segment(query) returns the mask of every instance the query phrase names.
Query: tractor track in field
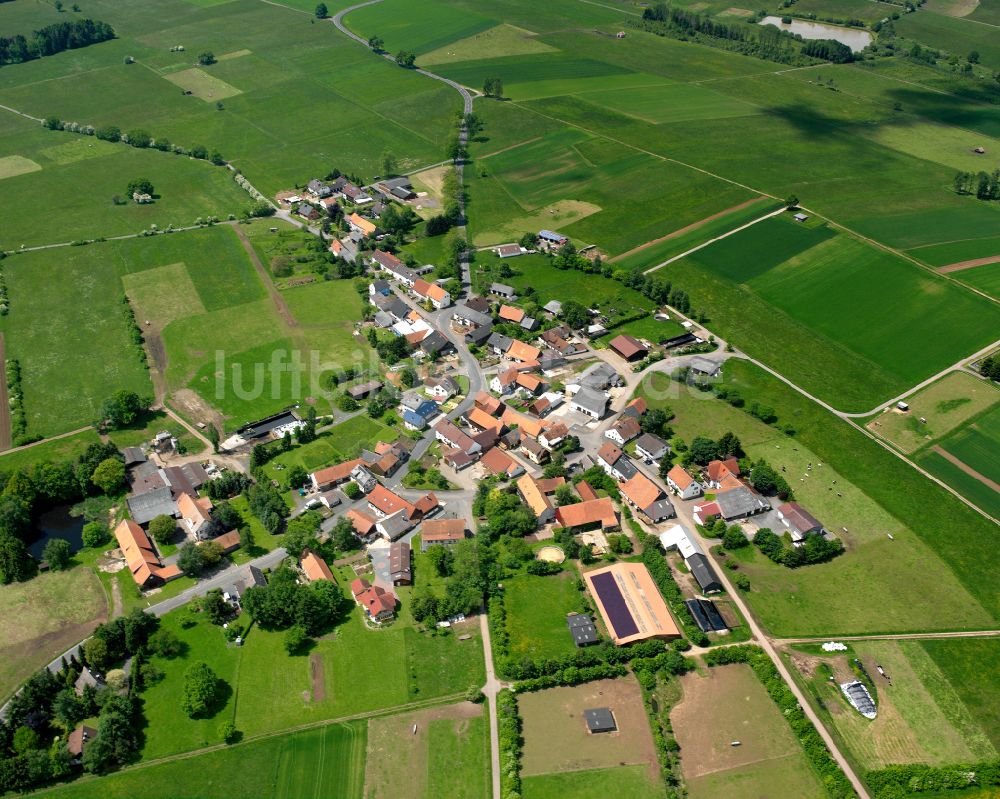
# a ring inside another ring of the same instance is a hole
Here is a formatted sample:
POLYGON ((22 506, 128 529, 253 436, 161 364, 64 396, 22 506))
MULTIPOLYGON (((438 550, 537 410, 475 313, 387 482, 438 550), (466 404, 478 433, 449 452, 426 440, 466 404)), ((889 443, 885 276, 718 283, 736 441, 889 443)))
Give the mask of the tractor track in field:
POLYGON ((953 465, 969 476, 996 492, 1000 494, 1000 484, 979 472, 940 446, 936 445, 931 448, 932 450, 953 465))
POLYGON ((996 263, 1000 263, 1000 255, 994 255, 950 264, 938 268, 937 271, 942 274, 955 272, 996 263))

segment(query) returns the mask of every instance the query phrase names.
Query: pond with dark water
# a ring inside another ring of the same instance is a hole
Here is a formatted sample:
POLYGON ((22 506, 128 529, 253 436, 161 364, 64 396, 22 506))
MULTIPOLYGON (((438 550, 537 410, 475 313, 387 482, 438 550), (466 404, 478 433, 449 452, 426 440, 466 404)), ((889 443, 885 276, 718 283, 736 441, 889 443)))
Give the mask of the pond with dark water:
POLYGON ((82 548, 82 532, 87 520, 82 516, 72 516, 70 512, 73 506, 69 505, 63 505, 50 509, 39 516, 35 525, 36 537, 29 546, 30 554, 40 560, 45 546, 50 539, 61 538, 69 542, 74 552, 82 548))

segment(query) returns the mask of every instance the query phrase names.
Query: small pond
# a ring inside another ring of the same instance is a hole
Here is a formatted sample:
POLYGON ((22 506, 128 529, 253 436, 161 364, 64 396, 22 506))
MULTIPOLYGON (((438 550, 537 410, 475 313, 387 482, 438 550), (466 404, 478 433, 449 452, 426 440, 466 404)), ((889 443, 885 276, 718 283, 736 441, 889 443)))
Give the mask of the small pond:
POLYGON ((853 52, 859 52, 871 43, 873 38, 871 33, 863 29, 851 28, 816 22, 794 19, 789 23, 783 23, 780 16, 767 16, 759 23, 763 25, 773 25, 781 29, 800 36, 804 39, 828 39, 838 41, 850 47, 853 52))
POLYGON ((65 505, 53 508, 40 515, 37 520, 35 527, 37 536, 29 546, 30 553, 36 558, 41 559, 44 548, 48 540, 55 538, 62 538, 69 542, 74 552, 78 551, 82 546, 82 531, 86 521, 83 516, 70 516, 72 506, 65 505))

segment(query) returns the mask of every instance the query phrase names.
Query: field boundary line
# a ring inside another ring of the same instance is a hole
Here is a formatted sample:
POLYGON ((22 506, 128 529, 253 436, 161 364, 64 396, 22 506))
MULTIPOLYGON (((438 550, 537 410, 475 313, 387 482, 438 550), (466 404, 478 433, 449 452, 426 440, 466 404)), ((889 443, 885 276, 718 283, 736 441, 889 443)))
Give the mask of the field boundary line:
MULTIPOLYGON (((2 464, 2 458, 7 455, 22 451, 46 443, 78 435, 94 428, 87 426, 53 436, 45 438, 6 450, 0 451, 0 464, 2 464)), ((4 382, 4 394, 6 390, 5 381, 4 382)))
POLYGON ((4 371, 0 378, 0 452, 10 450, 12 445, 12 426, 6 372, 6 358, 4 334, 0 331, 0 366, 4 366, 4 371))
POLYGON ((580 0, 580 2, 604 8, 640 18, 642 15, 636 12, 626 10, 622 8, 618 8, 600 3, 593 0, 580 0))
MULTIPOLYGON (((682 259, 693 253, 705 248, 717 242, 742 231, 764 220, 777 216, 786 212, 787 208, 783 206, 778 209, 713 238, 694 247, 682 253, 672 257, 650 268, 643 271, 643 274, 649 274, 669 264, 682 259)), ((758 200, 762 198, 755 198, 758 200)))
MULTIPOLYGON (((350 722, 398 715, 413 710, 418 710, 458 703, 464 700, 464 693, 460 693, 377 710, 324 720, 318 720, 300 725, 247 737, 234 744, 221 743, 197 749, 165 756, 125 766, 114 773, 119 774, 143 770, 155 766, 187 759, 219 751, 238 748, 248 744, 283 736, 350 722)), ((61 785, 86 784, 103 778, 103 775, 90 775, 67 782, 61 785)), ((25 795, 39 796, 57 786, 50 785, 25 795)))
POLYGON ((819 643, 833 640, 854 641, 881 640, 912 640, 962 638, 979 638, 1000 637, 1000 630, 979 630, 977 631, 949 631, 927 632, 873 634, 851 635, 828 635, 821 637, 797 637, 772 639, 775 644, 785 645, 799 643, 819 643))
POLYGON ((529 144, 542 140, 544 136, 536 136, 531 138, 508 146, 487 154, 477 156, 475 160, 484 160, 520 147, 529 144))
POLYGON ((767 192, 755 188, 689 163, 654 152, 622 140, 609 136, 605 133, 595 131, 574 122, 569 122, 523 105, 517 101, 513 101, 517 107, 558 123, 586 132, 593 136, 600 137, 662 161, 676 164, 709 176, 759 195, 777 200, 781 199, 767 192))
POLYGON ((965 473, 998 493, 1000 493, 1000 485, 986 476, 979 472, 956 456, 949 452, 939 445, 935 445, 931 447, 931 451, 941 456, 965 473))
POLYGON ((792 751, 784 754, 761 758, 755 760, 742 763, 735 766, 717 768, 691 775, 691 779, 696 779, 702 777, 756 765, 785 759, 793 757, 798 757, 803 748, 799 745, 799 751, 792 751))
POLYGON ((723 210, 657 238, 639 245, 610 259, 609 263, 615 263, 625 258, 642 251, 664 241, 684 235, 728 214, 733 213, 767 198, 761 196, 756 198, 752 198, 729 208, 723 210))
POLYGON ((995 255, 976 259, 972 259, 965 261, 957 262, 940 267, 935 270, 940 274, 963 271, 965 270, 996 263, 1000 263, 1000 255, 995 255))

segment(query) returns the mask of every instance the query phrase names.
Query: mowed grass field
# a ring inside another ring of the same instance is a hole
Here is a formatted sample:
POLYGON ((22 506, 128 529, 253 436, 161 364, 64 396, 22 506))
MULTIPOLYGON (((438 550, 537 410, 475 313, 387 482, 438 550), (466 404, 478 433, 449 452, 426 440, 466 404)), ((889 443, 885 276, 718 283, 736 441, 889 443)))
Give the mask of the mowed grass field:
POLYGON ((711 324, 723 337, 841 410, 863 411, 989 343, 1000 321, 1000 308, 946 280, 928 274, 901 258, 825 226, 805 227, 784 216, 761 222, 666 267, 663 274, 690 292, 692 304, 713 316, 711 324), (885 314, 884 298, 895 297, 893 314, 885 314), (966 325, 968 318, 983 318, 984 325, 966 325))
POLYGON ((663 794, 661 786, 649 776, 644 766, 621 766, 615 768, 583 770, 531 776, 522 778, 522 795, 527 799, 563 799, 570 796, 576 799, 605 799, 610 795, 626 796, 630 799, 660 799, 663 794))
POLYGON ((484 706, 464 703, 374 719, 368 722, 368 743, 365 796, 371 799, 393 799, 400 796, 435 798, 445 796, 460 799, 485 799, 489 792, 489 745, 486 730, 488 721, 484 716, 484 706))
MULTIPOLYGON (((187 645, 184 654, 174 659, 155 658, 165 678, 142 692, 148 721, 142 755, 146 759, 167 756, 220 742, 219 727, 231 719, 247 738, 316 722, 400 706, 412 701, 462 694, 470 685, 480 685, 484 678, 482 643, 477 626, 464 630, 471 638, 459 642, 456 634, 432 635, 416 631, 408 614, 409 590, 401 588, 401 619, 385 630, 367 630, 356 607, 334 633, 316 642, 309 654, 289 657, 283 648, 283 633, 252 629, 242 647, 228 647, 220 628, 201 620, 185 630, 177 613, 168 614, 162 623, 187 645), (206 661, 228 687, 208 717, 190 720, 180 708, 184 671, 192 661, 206 661), (382 664, 379 678, 359 676, 356 663, 366 657, 382 664)), ((354 571, 338 570, 338 580, 345 589, 354 571)))
POLYGON ((847 424, 790 391, 752 365, 729 360, 722 371, 726 384, 738 390, 747 404, 757 401, 772 408, 798 431, 793 439, 711 396, 688 390, 658 374, 648 377, 639 391, 654 405, 668 405, 676 415, 670 424, 685 442, 700 434, 716 438, 733 430, 751 458, 764 458, 777 469, 783 467, 798 501, 841 538, 848 552, 828 563, 794 570, 780 567, 750 548, 733 554, 753 586, 746 596, 760 622, 776 636, 854 634, 911 630, 978 629, 991 626, 1000 610, 988 580, 973 569, 973 562, 996 546, 991 524, 847 424), (974 541, 975 552, 947 533, 957 516, 974 541), (877 605, 855 590, 862 583, 879 596, 877 605))
POLYGON ((196 218, 216 215, 223 219, 230 213, 238 213, 251 203, 249 196, 235 184, 229 171, 195 159, 149 150, 140 150, 121 144, 113 144, 88 136, 44 129, 41 125, 0 109, 0 153, 14 154, 0 159, 0 249, 11 250, 33 246, 137 233, 155 223, 162 228, 194 225, 196 218), (153 183, 157 197, 154 203, 113 205, 112 197, 125 197, 127 184, 136 177, 145 177, 153 183), (57 213, 40 212, 35 203, 25 202, 25 197, 59 198, 57 213))
POLYGON ((332 281, 300 286, 282 293, 289 310, 284 314, 262 284, 232 228, 222 225, 213 228, 70 248, 25 253, 7 261, 5 272, 12 310, 0 321, 8 356, 21 361, 29 433, 55 435, 93 422, 101 402, 119 387, 153 395, 145 363, 129 339, 121 299, 128 295, 154 358, 154 365, 169 398, 188 392, 182 407, 199 421, 214 419, 228 430, 310 397, 321 399, 323 371, 366 361, 371 352, 366 342, 352 335, 354 322, 361 317, 362 301, 350 281, 332 281))
MULTIPOLYGON (((461 99, 453 90, 379 59, 326 23, 318 23, 309 9, 243 0, 218 4, 198 4, 177 0, 123 4, 108 0, 96 0, 85 9, 88 16, 113 24, 119 39, 13 67, 0 80, 0 103, 39 117, 53 116, 95 125, 115 124, 125 130, 138 126, 188 148, 201 144, 234 162, 266 195, 325 173, 334 165, 371 178, 379 171, 382 151, 392 150, 405 170, 440 160, 461 99), (212 50, 219 62, 207 67, 195 65, 197 53, 212 50), (132 55, 137 64, 124 65, 125 55, 132 55), (178 43, 184 46, 184 52, 169 52, 178 43), (181 85, 195 92, 185 97, 181 85)), ((4 31, 27 33, 51 17, 51 8, 39 5, 36 24, 29 13, 21 16, 16 29, 3 25, 4 31)), ((462 32, 452 27, 439 34, 448 37, 462 32)), ((440 28, 440 20, 429 20, 429 29, 440 28)))
MULTIPOLYGON (((807 694, 822 702, 821 713, 857 765, 865 770, 881 768, 896 763, 922 763, 939 766, 961 762, 974 762, 997 757, 997 749, 979 718, 974 704, 967 704, 962 695, 963 687, 948 676, 937 659, 928 654, 926 646, 936 646, 934 641, 866 641, 851 643, 852 652, 830 656, 817 651, 808 655, 792 651, 788 656, 807 686, 807 694), (867 720, 850 707, 840 692, 837 682, 851 679, 850 660, 857 656, 876 681, 878 714, 874 721, 867 720), (881 665, 891 679, 891 683, 877 674, 876 665, 881 665), (832 670, 835 682, 827 680, 828 671, 816 667, 823 663, 832 670)), ((960 662, 979 655, 979 640, 960 640, 948 650, 948 659, 960 662)), ((978 695, 982 684, 977 684, 973 690, 978 695)))
POLYGON ((671 711, 671 725, 682 752, 681 765, 690 796, 694 799, 711 799, 722 796, 750 799, 769 794, 775 784, 790 796, 817 799, 827 796, 787 723, 749 667, 738 664, 707 669, 707 673, 692 673, 680 678, 684 699, 671 711), (733 740, 742 741, 739 747, 730 746, 733 740))
POLYGON ((569 613, 582 611, 586 605, 575 584, 578 575, 573 571, 565 571, 557 575, 542 577, 527 575, 516 576, 504 582, 504 602, 507 614, 507 626, 511 643, 511 656, 515 660, 525 657, 533 659, 558 657, 572 654, 576 648, 566 622, 569 613))
POLYGON ((908 398, 909 412, 901 412, 894 408, 882 412, 866 424, 867 429, 892 443, 906 453, 912 453, 943 437, 969 420, 1000 402, 1000 392, 995 385, 964 372, 952 372, 908 398))
POLYGON ((975 721, 980 725, 994 747, 1000 748, 1000 683, 995 670, 987 669, 980 674, 976 674, 984 663, 989 663, 1000 654, 1000 641, 989 639, 972 639, 955 641, 939 640, 926 640, 920 644, 946 677, 965 704, 975 721))
POLYGON ((476 152, 486 152, 475 168, 467 171, 470 196, 470 217, 472 239, 480 247, 518 239, 521 233, 555 227, 581 244, 598 244, 606 254, 617 255, 751 198, 751 193, 713 177, 644 153, 605 137, 566 127, 552 131, 538 125, 533 113, 518 109, 521 120, 510 119, 511 111, 495 112, 499 104, 488 102, 481 105, 486 137, 491 138, 494 124, 523 126, 524 140, 497 151, 494 141, 485 142, 476 152), (586 201, 587 207, 567 216, 564 204, 569 201, 586 201))
POLYGON ((7 358, 18 359, 21 368, 24 406, 29 435, 51 436, 88 425, 96 419, 101 402, 118 389, 128 389, 150 397, 152 389, 144 359, 129 339, 121 301, 124 292, 113 257, 116 244, 29 252, 4 261, 4 274, 10 300, 10 313, 0 319, 0 328, 4 335, 7 358))
MULTIPOLYGON (((90 568, 76 567, 67 571, 44 573, 27 582, 0 586, 0 699, 3 703, 26 678, 88 635, 99 622, 107 620, 108 600, 100 581, 90 568)), ((4 468, 5 462, 0 458, 0 468, 4 468)))
POLYGON ((88 799, 96 795, 113 799, 129 799, 140 794, 155 799, 200 799, 209 796, 225 799, 257 799, 263 795, 280 799, 299 799, 316 796, 361 799, 364 795, 366 727, 365 722, 347 722, 245 743, 185 759, 122 772, 99 778, 89 778, 67 786, 48 789, 46 795, 68 799, 88 799))

